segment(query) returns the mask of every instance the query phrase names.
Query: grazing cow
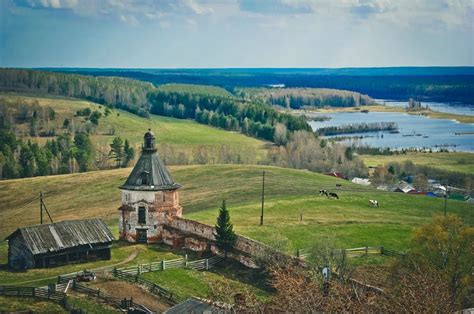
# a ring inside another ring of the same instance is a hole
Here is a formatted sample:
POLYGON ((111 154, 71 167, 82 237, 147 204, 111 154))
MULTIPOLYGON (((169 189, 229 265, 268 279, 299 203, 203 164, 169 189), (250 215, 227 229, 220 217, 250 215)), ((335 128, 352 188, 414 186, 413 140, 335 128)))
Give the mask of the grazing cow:
POLYGON ((329 192, 328 195, 328 197, 330 197, 334 198, 339 199, 338 195, 337 194, 333 192, 329 192))
POLYGON ((369 200, 369 205, 373 207, 379 207, 379 202, 376 200, 369 200))
POLYGON ((323 189, 320 189, 319 192, 322 197, 324 195, 328 197, 328 193, 327 190, 323 189))

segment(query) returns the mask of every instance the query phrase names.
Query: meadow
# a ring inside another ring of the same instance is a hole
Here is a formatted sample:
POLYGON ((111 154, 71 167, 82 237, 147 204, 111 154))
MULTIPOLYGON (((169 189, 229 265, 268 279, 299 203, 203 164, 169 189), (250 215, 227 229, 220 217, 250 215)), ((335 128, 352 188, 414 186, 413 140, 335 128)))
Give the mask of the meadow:
MULTIPOLYGON (((288 240, 293 249, 307 247, 323 237, 336 237, 341 247, 374 246, 384 246, 399 250, 408 250, 410 235, 414 228, 429 222, 433 215, 443 213, 445 200, 435 198, 379 191, 370 187, 363 187, 335 178, 303 170, 251 165, 208 165, 204 166, 175 166, 169 167, 175 180, 183 185, 180 195, 185 217, 214 225, 218 208, 225 198, 237 233, 270 243, 276 234, 288 240), (262 171, 266 170, 264 226, 260 226, 262 171), (341 199, 329 199, 318 194, 321 188, 336 192, 341 199), (371 208, 368 203, 368 199, 378 199, 381 208, 371 208), (342 184, 340 191, 335 188, 338 183, 342 184)), ((76 219, 98 217, 104 218, 110 226, 117 227, 117 209, 120 205, 120 191, 118 187, 126 180, 131 168, 54 176, 0 181, 0 221, 9 222, 0 224, 0 236, 5 237, 17 227, 39 223, 38 195, 41 190, 44 195, 44 201, 54 220, 76 219)), ((457 201, 448 201, 448 212, 457 213, 469 224, 474 224, 473 205, 457 201)))
POLYGON ((409 152, 405 154, 393 155, 360 155, 360 156, 366 165, 374 167, 386 164, 390 162, 401 162, 409 160, 418 165, 423 165, 433 167, 450 171, 461 172, 470 174, 474 174, 474 154, 465 152, 438 152, 434 153, 420 152, 409 152))

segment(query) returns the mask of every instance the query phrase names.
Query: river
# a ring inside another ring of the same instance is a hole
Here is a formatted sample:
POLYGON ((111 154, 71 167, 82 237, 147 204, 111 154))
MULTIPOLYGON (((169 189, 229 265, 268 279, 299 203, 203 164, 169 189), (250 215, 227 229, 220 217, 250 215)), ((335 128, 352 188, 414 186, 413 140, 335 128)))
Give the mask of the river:
MULTIPOLYGON (((424 116, 412 115, 404 113, 378 112, 360 113, 362 112, 348 113, 338 113, 324 114, 324 116, 328 116, 332 119, 325 121, 308 121, 309 125, 315 130, 319 128, 331 126, 339 126, 354 123, 395 122, 398 124, 399 133, 381 132, 371 132, 365 133, 347 134, 347 136, 362 136, 362 139, 355 139, 345 140, 349 143, 366 144, 373 147, 388 147, 393 149, 412 148, 437 150, 440 148, 456 151, 474 152, 474 124, 459 123, 455 121, 446 119, 432 119, 424 116)), ((320 114, 313 114, 312 115, 317 116, 320 114)))
MULTIPOLYGON (((462 115, 474 116, 474 104, 455 103, 445 102, 420 102, 423 107, 427 105, 431 110, 441 112, 462 115)), ((386 106, 399 107, 406 108, 408 101, 399 101, 383 99, 375 99, 376 102, 380 104, 385 104, 386 106)))

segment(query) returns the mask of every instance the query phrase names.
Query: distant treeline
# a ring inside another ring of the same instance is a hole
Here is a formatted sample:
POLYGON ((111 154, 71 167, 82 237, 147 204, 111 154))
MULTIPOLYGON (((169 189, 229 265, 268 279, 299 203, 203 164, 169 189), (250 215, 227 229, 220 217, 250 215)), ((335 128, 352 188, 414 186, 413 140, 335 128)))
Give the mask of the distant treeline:
POLYGON ((394 122, 375 122, 371 123, 357 123, 346 125, 325 127, 317 129, 316 132, 318 135, 329 136, 343 134, 364 133, 368 132, 387 131, 395 131, 398 129, 398 125, 394 122))
POLYGON ((312 88, 248 88, 244 89, 240 89, 235 93, 243 98, 260 99, 270 104, 290 109, 312 108, 331 107, 350 107, 364 105, 369 105, 375 103, 372 99, 366 95, 351 91, 330 89, 312 88))
POLYGON ((303 117, 297 117, 289 114, 281 113, 270 106, 259 102, 252 102, 240 100, 233 97, 225 97, 209 95, 198 95, 185 92, 169 92, 157 91, 159 92, 150 93, 149 98, 151 105, 150 113, 178 118, 187 118, 194 119, 199 123, 206 124, 229 130, 239 131, 246 134, 268 140, 273 141, 277 124, 283 124, 288 131, 292 132, 298 130, 311 130, 303 117))
POLYGON ((79 98, 84 99, 112 107, 123 109, 145 117, 148 113, 148 105, 147 94, 156 88, 150 83, 116 77, 98 77, 58 73, 54 72, 40 71, 17 69, 0 69, 0 89, 10 91, 21 91, 33 92, 79 98))
POLYGON ((156 88, 152 84, 134 80, 112 77, 97 77, 41 71, 14 69, 0 69, 0 89, 16 91, 29 91, 87 99, 111 107, 120 108, 145 117, 150 113, 173 117, 194 119, 198 122, 230 130, 239 131, 249 135, 273 141, 277 124, 281 124, 290 132, 297 130, 310 130, 304 118, 281 113, 270 106, 260 101, 246 101, 238 99, 220 88, 203 86, 170 84, 156 88))
POLYGON ((121 76, 151 82, 155 84, 176 83, 201 84, 219 86, 231 91, 238 87, 261 87, 273 84, 283 84, 287 87, 301 87, 328 88, 355 91, 378 98, 406 100, 411 97, 421 100, 474 102, 474 77, 472 68, 398 68, 393 68, 384 70, 374 69, 350 69, 346 72, 341 69, 292 69, 224 69, 164 70, 154 69, 124 70, 82 69, 53 69, 57 71, 65 71, 90 75, 121 76))
POLYGON ((428 187, 428 180, 431 179, 437 180, 445 184, 447 183, 451 186, 472 190, 474 179, 473 175, 460 172, 446 170, 426 165, 416 165, 410 159, 403 162, 391 162, 376 168, 371 177, 371 181, 375 184, 390 184, 399 182, 399 180, 406 180, 408 176, 412 179, 408 180, 413 184, 416 189, 423 191, 427 191, 428 187))

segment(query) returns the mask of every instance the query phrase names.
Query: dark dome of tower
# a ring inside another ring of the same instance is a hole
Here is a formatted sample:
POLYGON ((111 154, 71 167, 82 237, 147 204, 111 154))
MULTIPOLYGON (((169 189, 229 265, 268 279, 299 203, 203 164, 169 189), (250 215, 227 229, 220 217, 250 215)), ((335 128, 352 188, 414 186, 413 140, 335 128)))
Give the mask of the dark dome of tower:
POLYGON ((155 136, 153 132, 152 133, 151 129, 148 129, 148 130, 144 135, 145 140, 147 138, 155 138, 155 136))

